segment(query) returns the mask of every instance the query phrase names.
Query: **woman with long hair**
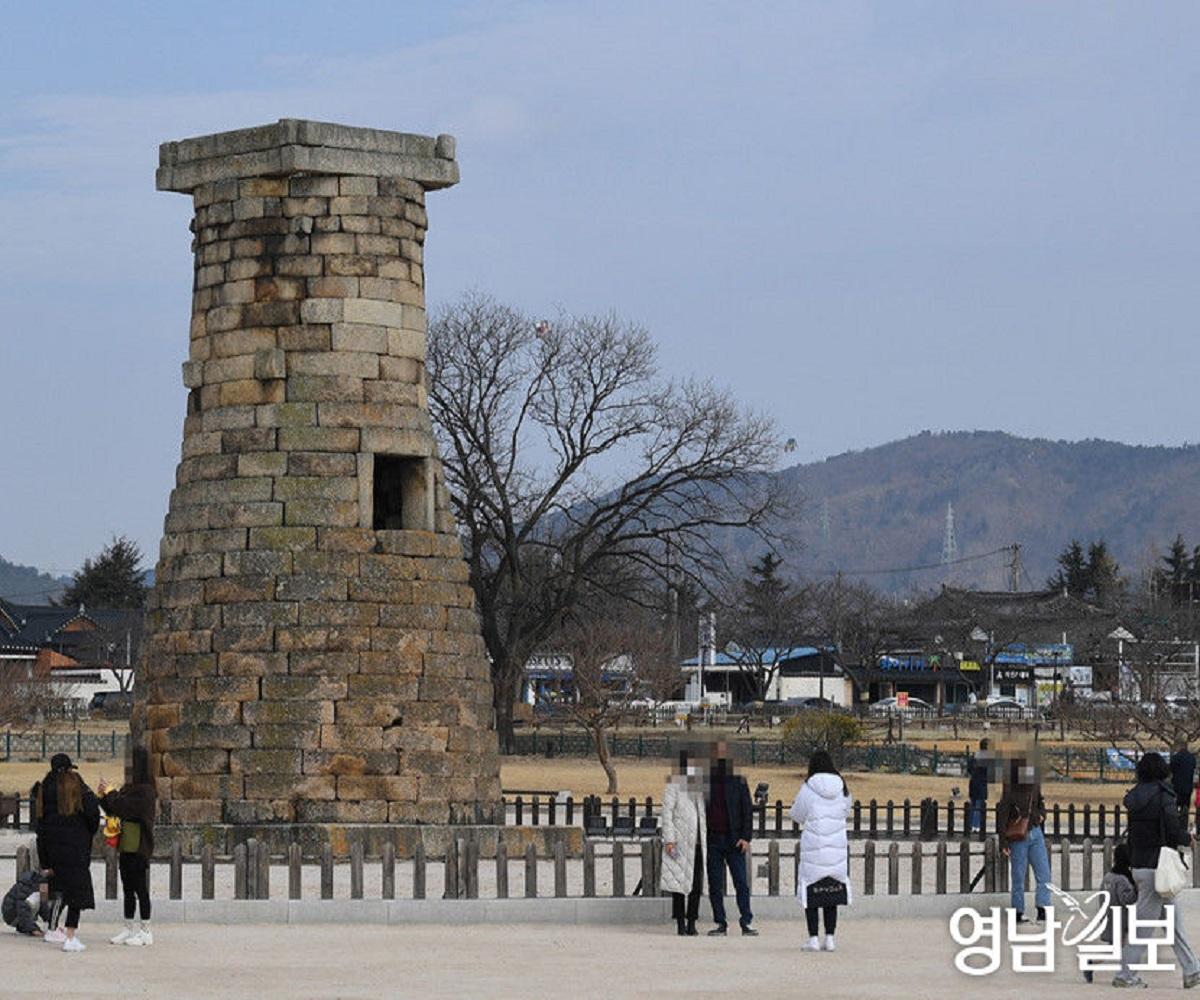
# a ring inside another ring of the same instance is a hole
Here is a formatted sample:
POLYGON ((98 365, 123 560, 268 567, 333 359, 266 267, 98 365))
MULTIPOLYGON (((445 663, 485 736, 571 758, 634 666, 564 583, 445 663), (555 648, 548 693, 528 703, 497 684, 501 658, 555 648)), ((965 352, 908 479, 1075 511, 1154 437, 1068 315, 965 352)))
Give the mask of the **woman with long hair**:
POLYGON ((155 780, 150 768, 149 755, 143 747, 133 749, 129 781, 118 790, 111 790, 103 780, 99 784, 100 804, 106 814, 120 818, 121 828, 119 843, 119 870, 123 893, 125 928, 109 941, 132 946, 147 946, 153 944, 151 925, 151 902, 149 892, 149 863, 153 853, 153 831, 156 814, 157 792, 155 780), (140 928, 134 924, 135 909, 140 917, 140 928))
POLYGON ((790 811, 790 817, 801 826, 800 863, 797 880, 797 897, 804 908, 809 938, 803 950, 820 952, 819 927, 822 915, 825 929, 824 951, 834 951, 838 906, 850 904, 850 883, 847 858, 847 819, 852 809, 852 800, 845 782, 827 751, 818 749, 810 758, 808 776, 798 793, 790 811))
POLYGON ((662 890, 671 893, 678 935, 695 937, 707 847, 705 808, 703 788, 698 767, 689 764, 687 751, 679 754, 678 771, 671 775, 663 791, 662 812, 663 863, 660 882, 662 890))
POLYGON ((68 755, 60 753, 51 757, 50 770, 41 784, 38 797, 37 849, 41 867, 51 869, 50 892, 59 896, 66 911, 65 932, 55 929, 45 934, 44 941, 62 944, 62 951, 75 952, 86 950, 77 935, 81 911, 95 908, 95 901, 90 869, 93 838, 99 826, 100 816, 96 797, 83 781, 68 755))
POLYGON ((1031 761, 1016 756, 1008 767, 998 808, 999 841, 1003 852, 1011 861, 1010 902, 1017 915, 1016 922, 1025 922, 1025 882, 1028 869, 1032 867, 1036 882, 1035 902, 1038 922, 1045 919, 1045 910, 1051 901, 1049 885, 1051 874, 1049 855, 1044 833, 1046 811, 1036 766, 1031 761))
MULTIPOLYGON (((1136 917, 1139 922, 1157 921, 1163 918, 1168 906, 1174 910, 1174 938, 1172 944, 1185 989, 1200 986, 1200 961, 1190 944, 1183 925, 1181 908, 1158 894, 1155 885, 1155 876, 1161 850, 1189 846, 1191 838, 1180 817, 1168 763, 1159 753, 1151 752, 1143 755, 1136 765, 1137 784, 1125 795, 1124 804, 1128 813, 1128 839, 1130 851, 1130 871, 1137 892, 1136 917)), ((1147 985, 1132 969, 1145 959, 1145 945, 1128 943, 1128 934, 1123 949, 1122 966, 1112 983, 1119 987, 1141 987, 1147 985)))

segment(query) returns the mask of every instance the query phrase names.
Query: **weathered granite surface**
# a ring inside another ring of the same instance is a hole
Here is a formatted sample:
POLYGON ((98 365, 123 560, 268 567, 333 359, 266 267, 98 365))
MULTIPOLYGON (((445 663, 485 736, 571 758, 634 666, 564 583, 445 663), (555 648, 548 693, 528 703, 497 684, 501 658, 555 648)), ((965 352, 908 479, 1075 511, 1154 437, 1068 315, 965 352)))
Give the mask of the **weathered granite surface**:
POLYGON ((143 730, 158 771, 165 824, 487 823, 500 797, 489 668, 432 433, 425 395, 424 191, 457 181, 453 140, 283 119, 275 125, 164 144, 158 186, 192 193, 195 265, 183 443, 148 611, 134 725, 143 730))

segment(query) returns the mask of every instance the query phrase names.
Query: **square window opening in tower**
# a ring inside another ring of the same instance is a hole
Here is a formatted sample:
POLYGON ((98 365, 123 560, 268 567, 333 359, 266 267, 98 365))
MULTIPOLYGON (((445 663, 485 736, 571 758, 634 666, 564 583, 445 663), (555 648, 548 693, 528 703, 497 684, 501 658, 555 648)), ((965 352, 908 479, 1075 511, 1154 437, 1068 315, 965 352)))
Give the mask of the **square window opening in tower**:
POLYGON ((374 530, 430 530, 429 491, 426 459, 418 457, 387 455, 374 455, 372 525, 374 530))

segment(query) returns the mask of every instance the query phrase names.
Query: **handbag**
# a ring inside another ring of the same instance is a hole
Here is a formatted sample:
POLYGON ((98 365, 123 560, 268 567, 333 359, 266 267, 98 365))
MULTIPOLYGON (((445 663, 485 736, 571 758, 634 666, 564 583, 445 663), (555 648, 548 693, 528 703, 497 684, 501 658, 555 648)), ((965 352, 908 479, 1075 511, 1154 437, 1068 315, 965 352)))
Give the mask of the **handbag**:
POLYGON ((844 906, 848 904, 848 895, 846 885, 832 876, 826 876, 806 887, 806 907, 844 906))
POLYGON ((1028 834, 1033 804, 1034 792, 1031 788, 1029 805, 1027 813, 1023 814, 1014 802, 1012 807, 1017 810, 1017 816, 1009 818, 1004 831, 1004 837, 1007 842, 1019 842, 1025 840, 1028 834))
POLYGON ((1165 899, 1171 900, 1190 885, 1191 881, 1189 869, 1183 852, 1174 846, 1166 844, 1165 819, 1160 812, 1160 837, 1163 842, 1160 848, 1158 860, 1155 870, 1154 882, 1155 892, 1165 899))

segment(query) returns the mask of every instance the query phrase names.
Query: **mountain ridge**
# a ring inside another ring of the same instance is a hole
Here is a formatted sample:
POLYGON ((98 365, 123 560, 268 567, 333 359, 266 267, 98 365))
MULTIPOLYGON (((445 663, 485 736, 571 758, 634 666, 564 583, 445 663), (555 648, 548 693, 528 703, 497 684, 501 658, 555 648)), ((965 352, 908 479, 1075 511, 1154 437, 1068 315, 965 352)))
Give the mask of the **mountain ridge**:
POLYGON ((1200 445, 1131 445, 1100 439, 1072 441, 1020 437, 1001 431, 923 432, 898 440, 782 469, 776 474, 805 497, 801 515, 791 527, 802 547, 789 561, 794 572, 804 575, 922 566, 941 561, 947 504, 954 506, 958 559, 968 560, 942 570, 870 575, 885 589, 928 588, 941 583, 1003 590, 1007 585, 1007 557, 973 560, 972 556, 1017 544, 1022 546, 1022 589, 1040 588, 1054 569, 1056 556, 1070 540, 1105 538, 1125 573, 1134 576, 1179 534, 1200 542, 1200 511, 1191 500, 1200 494, 1200 445))

